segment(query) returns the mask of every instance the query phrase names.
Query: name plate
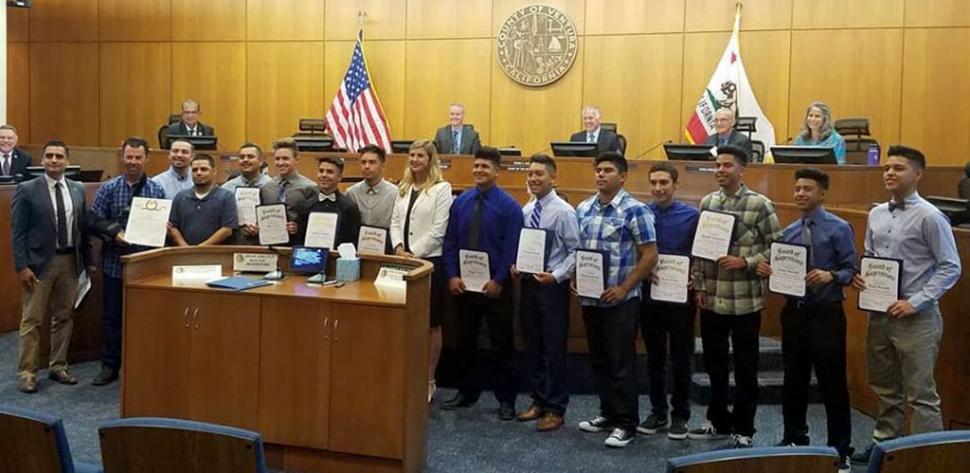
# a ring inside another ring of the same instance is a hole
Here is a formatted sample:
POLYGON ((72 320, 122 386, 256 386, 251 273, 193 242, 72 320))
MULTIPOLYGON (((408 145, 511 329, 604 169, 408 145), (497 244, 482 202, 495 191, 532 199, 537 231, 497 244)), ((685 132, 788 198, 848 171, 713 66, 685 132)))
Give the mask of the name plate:
POLYGON ((380 286, 398 289, 406 289, 407 283, 404 276, 413 268, 406 266, 387 264, 383 264, 380 269, 374 282, 375 286, 380 286))
POLYGON ((233 270, 237 272, 271 272, 276 270, 278 266, 278 260, 279 256, 275 254, 247 253, 234 253, 233 262, 233 270))
POLYGON ((176 265, 172 267, 172 282, 199 281, 206 281, 223 278, 221 265, 176 265))

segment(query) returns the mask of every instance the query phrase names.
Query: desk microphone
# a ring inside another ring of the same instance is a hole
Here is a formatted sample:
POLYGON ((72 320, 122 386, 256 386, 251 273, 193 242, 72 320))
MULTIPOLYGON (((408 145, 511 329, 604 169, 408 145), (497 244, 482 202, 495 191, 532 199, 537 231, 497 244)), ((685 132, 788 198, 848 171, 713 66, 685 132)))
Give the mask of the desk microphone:
POLYGON ((263 280, 272 281, 280 281, 286 278, 284 274, 281 270, 279 260, 280 256, 282 256, 279 250, 281 248, 270 245, 268 248, 270 251, 276 253, 277 257, 276 264, 276 270, 273 271, 266 274, 262 277, 263 280))
POLYGON ((673 143, 673 140, 669 140, 662 141, 657 143, 646 150, 642 152, 642 153, 631 159, 636 160, 642 157, 651 151, 652 151, 660 146, 665 144, 669 144, 673 143))
POLYGON ((794 138, 795 137, 788 137, 786 141, 785 142, 786 145, 790 144, 794 138))

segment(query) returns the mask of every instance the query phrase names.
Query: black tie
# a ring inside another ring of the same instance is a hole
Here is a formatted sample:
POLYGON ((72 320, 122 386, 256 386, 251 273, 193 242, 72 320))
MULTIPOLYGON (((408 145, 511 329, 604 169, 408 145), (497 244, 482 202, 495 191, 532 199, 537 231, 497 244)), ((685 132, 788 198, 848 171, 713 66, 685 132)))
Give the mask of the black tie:
POLYGON ((55 182, 55 191, 57 218, 57 244, 59 249, 64 249, 68 247, 68 240, 67 221, 65 205, 61 189, 61 182, 55 182))
POLYGON ((482 218, 482 208, 485 194, 480 192, 477 198, 476 204, 471 218, 469 234, 469 245, 471 249, 479 249, 480 245, 480 238, 482 218))
POLYGON ((890 201, 888 205, 890 213, 891 212, 892 212, 896 209, 904 210, 905 208, 905 201, 896 202, 890 201))

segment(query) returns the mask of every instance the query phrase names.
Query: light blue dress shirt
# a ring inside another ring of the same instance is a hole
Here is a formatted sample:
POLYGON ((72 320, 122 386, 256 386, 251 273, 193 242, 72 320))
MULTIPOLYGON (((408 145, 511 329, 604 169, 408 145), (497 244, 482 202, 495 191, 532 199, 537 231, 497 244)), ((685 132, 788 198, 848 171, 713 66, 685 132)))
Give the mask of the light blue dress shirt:
POLYGON ((192 188, 194 185, 190 170, 187 170, 185 177, 180 177, 171 166, 167 170, 151 178, 156 183, 160 185, 164 191, 166 199, 174 199, 177 194, 183 190, 192 188))
MULTIPOLYGON (((572 277, 575 266, 575 251, 579 244, 579 228, 575 210, 553 190, 539 200, 541 207, 539 228, 543 229, 552 234, 551 238, 546 241, 551 243, 546 264, 546 271, 552 273, 559 284, 572 277)), ((536 200, 532 200, 523 207, 523 216, 526 228, 531 228, 531 217, 536 205, 536 200)))
POLYGON ((833 152, 837 162, 840 165, 846 165, 846 147, 845 140, 840 134, 833 130, 826 140, 814 141, 810 139, 806 140, 800 135, 796 138, 795 143, 796 146, 809 146, 828 147, 833 148, 833 152))

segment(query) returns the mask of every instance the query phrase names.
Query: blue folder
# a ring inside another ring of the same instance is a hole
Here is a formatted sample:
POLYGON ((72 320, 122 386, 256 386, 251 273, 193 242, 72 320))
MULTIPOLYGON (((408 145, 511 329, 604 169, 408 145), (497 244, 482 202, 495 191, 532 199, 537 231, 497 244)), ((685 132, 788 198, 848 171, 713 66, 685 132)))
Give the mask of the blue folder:
POLYGON ((238 276, 234 276, 226 278, 207 282, 207 286, 216 288, 227 289, 235 291, 239 291, 258 287, 267 286, 271 284, 270 282, 264 280, 238 276))

